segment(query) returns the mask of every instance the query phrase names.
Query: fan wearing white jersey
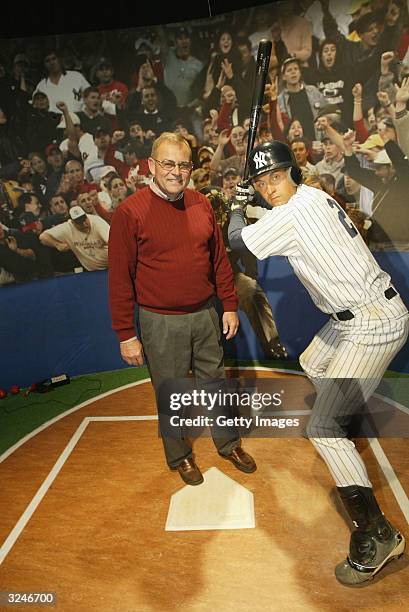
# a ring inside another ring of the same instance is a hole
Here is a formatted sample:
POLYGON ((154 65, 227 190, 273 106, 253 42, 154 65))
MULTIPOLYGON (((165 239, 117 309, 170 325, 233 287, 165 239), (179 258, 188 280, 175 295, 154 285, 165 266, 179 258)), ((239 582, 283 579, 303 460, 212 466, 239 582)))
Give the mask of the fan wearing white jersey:
POLYGON ((383 515, 375 498, 365 465, 353 442, 346 435, 351 418, 373 394, 389 364, 408 339, 409 316, 406 306, 393 286, 389 275, 379 267, 354 225, 337 203, 324 192, 302 184, 302 174, 289 147, 278 141, 271 141, 258 146, 249 154, 249 182, 237 185, 229 227, 229 241, 232 249, 242 249, 246 247, 260 259, 276 255, 285 256, 317 307, 330 315, 329 321, 318 333, 300 357, 300 365, 316 386, 317 396, 307 428, 307 435, 326 463, 334 479, 341 499, 356 528, 351 535, 350 550, 347 559, 336 566, 335 575, 340 582, 347 585, 355 585, 369 580, 390 561, 404 553, 405 539, 383 515), (246 227, 243 209, 255 197, 257 204, 269 209, 261 219, 246 227))

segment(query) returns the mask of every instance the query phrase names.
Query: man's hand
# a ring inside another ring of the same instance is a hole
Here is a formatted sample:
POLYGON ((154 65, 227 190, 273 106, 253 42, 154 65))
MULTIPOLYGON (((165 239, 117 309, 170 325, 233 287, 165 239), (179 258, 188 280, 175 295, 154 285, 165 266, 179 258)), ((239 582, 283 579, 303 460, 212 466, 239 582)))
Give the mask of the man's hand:
POLYGON ((360 83, 355 83, 352 89, 352 93, 354 100, 361 100, 362 98, 362 90, 363 92, 362 84, 360 83))
POLYGON ((363 148, 362 145, 354 143, 353 148, 353 152, 356 154, 360 154, 364 156, 367 160, 373 161, 376 157, 377 156, 379 151, 375 148, 376 149, 371 149, 363 148))
POLYGON ((210 109, 209 114, 210 117, 212 121, 212 126, 215 130, 217 127, 217 123, 219 115, 218 111, 215 109, 210 109))
POLYGON ((239 320, 238 316, 236 312, 224 312, 222 317, 223 329, 223 334, 227 334, 226 336, 226 340, 233 338, 236 334, 238 330, 239 324, 239 320))
POLYGON ((396 83, 395 86, 395 90, 396 94, 395 98, 396 104, 396 111, 398 112, 406 108, 406 104, 409 99, 409 77, 405 77, 402 81, 400 88, 396 83))
POLYGON ((382 54, 381 59, 381 74, 384 75, 388 74, 390 71, 390 64, 393 59, 394 59, 395 55, 396 54, 392 51, 387 51, 382 54))
POLYGON ((139 174, 139 165, 138 165, 131 169, 125 182, 128 188, 130 188, 134 194, 138 188, 145 185, 145 176, 139 174))
POLYGON ((271 82, 270 84, 266 84, 265 89, 265 94, 269 97, 272 102, 276 100, 277 100, 278 94, 278 77, 276 76, 271 82))
POLYGON ((224 73, 226 78, 230 81, 234 76, 233 72, 233 68, 231 62, 226 58, 222 61, 221 66, 221 68, 224 73))
POLYGON ((180 133, 183 138, 188 141, 192 148, 198 147, 197 146, 197 141, 196 137, 192 134, 189 133, 186 127, 181 127, 180 129, 180 133))
POLYGON ((348 131, 344 133, 342 137, 343 141, 344 150, 346 155, 350 157, 353 153, 353 149, 352 146, 355 141, 356 137, 356 132, 350 129, 348 131))
POLYGON ((71 250, 69 245, 65 242, 61 241, 57 241, 59 242, 56 242, 55 247, 59 252, 67 252, 71 250))
POLYGON ((143 365, 144 361, 143 349, 140 341, 136 339, 120 344, 120 348, 121 356, 128 364, 134 366, 143 365))
POLYGON ((218 80, 216 84, 216 88, 220 90, 222 89, 226 82, 226 76, 223 70, 221 70, 218 80))
POLYGON ((18 247, 16 239, 14 236, 9 236, 6 240, 8 246, 11 251, 16 252, 18 247))
POLYGON ((330 123, 328 117, 324 115, 320 117, 315 121, 315 125, 318 130, 325 131, 330 127, 330 123))
POLYGON ((236 185, 234 198, 231 207, 232 210, 239 208, 245 209, 245 208, 254 198, 255 191, 251 184, 247 182, 241 182, 236 185))
POLYGON ((220 147, 224 147, 230 140, 230 130, 228 129, 223 129, 220 133, 218 139, 218 144, 220 147))
POLYGON ((64 101, 57 101, 56 103, 56 107, 64 114, 68 112, 68 107, 64 101))
POLYGON ((121 106, 123 102, 123 96, 121 92, 117 90, 114 90, 109 93, 107 100, 116 105, 121 106))

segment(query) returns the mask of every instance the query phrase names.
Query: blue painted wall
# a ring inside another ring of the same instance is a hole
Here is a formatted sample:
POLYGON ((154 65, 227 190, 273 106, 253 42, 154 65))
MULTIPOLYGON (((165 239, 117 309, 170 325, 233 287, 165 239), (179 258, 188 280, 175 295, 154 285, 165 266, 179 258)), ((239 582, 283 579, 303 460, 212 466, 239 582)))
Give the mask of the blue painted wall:
MULTIPOLYGON (((7 389, 14 383, 24 387, 50 376, 66 372, 70 376, 127 367, 120 358, 116 337, 111 328, 107 294, 107 273, 103 271, 60 277, 53 279, 0 288, 0 331, 1 353, 0 387, 7 389)), ((317 310, 285 259, 277 257, 259 263, 259 281, 265 290, 271 303, 281 337, 292 358, 296 359, 328 317, 317 310)), ((235 340, 226 343, 226 355, 240 359, 263 359, 261 348, 245 316, 240 313, 241 327, 235 340)), ((409 305, 409 253, 398 253, 376 254, 380 265, 390 273, 405 302, 409 305)), ((391 369, 409 372, 409 342, 391 365, 391 369)))

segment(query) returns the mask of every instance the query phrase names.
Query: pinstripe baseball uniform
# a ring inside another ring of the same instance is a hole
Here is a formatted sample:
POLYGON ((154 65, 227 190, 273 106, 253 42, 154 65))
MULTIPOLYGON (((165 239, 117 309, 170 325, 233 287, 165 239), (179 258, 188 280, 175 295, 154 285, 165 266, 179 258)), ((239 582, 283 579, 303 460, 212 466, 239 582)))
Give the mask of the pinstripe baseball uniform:
POLYGON ((347 426, 351 417, 374 392, 389 364, 408 339, 409 317, 406 306, 392 286, 390 276, 380 268, 353 224, 342 209, 325 192, 301 184, 286 204, 275 207, 254 224, 243 228, 241 236, 248 249, 261 259, 274 255, 286 256, 294 271, 319 309, 331 315, 330 320, 318 333, 300 357, 300 364, 317 388, 317 397, 307 429, 308 436, 327 464, 338 487, 354 485, 366 487, 371 486, 364 464, 352 441, 347 439, 347 426))

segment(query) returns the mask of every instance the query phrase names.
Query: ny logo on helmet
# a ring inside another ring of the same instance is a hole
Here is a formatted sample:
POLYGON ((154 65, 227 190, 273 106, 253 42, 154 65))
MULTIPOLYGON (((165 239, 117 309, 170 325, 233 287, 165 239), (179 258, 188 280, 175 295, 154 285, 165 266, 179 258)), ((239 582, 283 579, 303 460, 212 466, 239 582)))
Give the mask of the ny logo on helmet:
POLYGON ((254 161, 256 165, 257 170, 267 165, 268 165, 268 163, 266 159, 266 155, 264 152, 258 151, 254 157, 254 161))

